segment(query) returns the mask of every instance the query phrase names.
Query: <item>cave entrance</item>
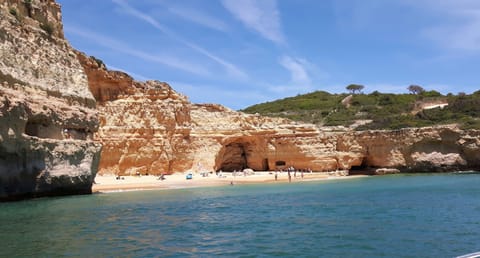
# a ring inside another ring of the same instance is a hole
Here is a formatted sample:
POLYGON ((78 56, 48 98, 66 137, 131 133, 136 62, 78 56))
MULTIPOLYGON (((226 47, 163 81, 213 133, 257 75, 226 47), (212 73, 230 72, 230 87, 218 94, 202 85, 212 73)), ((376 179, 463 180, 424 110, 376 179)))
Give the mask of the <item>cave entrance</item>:
POLYGON ((218 170, 227 171, 240 171, 247 168, 247 156, 244 144, 240 143, 232 143, 227 145, 226 145, 221 153, 219 163, 218 170))
POLYGON ((48 122, 47 120, 43 119, 29 119, 26 124, 25 127, 24 133, 27 135, 40 138, 51 139, 61 139, 62 137, 60 128, 48 122))
POLYGON ((364 175, 369 173, 368 170, 368 166, 366 162, 366 159, 363 159, 362 164, 359 166, 353 166, 350 168, 349 173, 351 175, 364 175))
POLYGON ((286 165, 286 162, 282 160, 277 160, 275 163, 275 169, 277 170, 281 170, 285 169, 286 165))
POLYGON ((31 121, 29 120, 26 125, 25 128, 25 134, 32 136, 39 137, 40 131, 41 131, 43 127, 46 127, 40 123, 31 121))
POLYGON ((262 166, 263 171, 269 171, 269 162, 268 158, 264 158, 266 159, 263 159, 262 166))

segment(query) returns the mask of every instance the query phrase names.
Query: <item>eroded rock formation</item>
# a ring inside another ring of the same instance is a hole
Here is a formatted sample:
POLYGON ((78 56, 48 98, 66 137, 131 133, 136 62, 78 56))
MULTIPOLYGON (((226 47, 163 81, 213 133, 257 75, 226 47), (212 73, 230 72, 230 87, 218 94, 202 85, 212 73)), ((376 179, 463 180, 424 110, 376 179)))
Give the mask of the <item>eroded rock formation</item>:
POLYGON ((143 83, 135 81, 125 73, 114 71, 109 71, 92 57, 88 57, 78 51, 78 58, 83 65, 88 76, 90 90, 98 101, 97 109, 100 115, 100 128, 95 138, 103 145, 103 149, 100 164, 100 173, 131 174, 159 174, 174 171, 186 171, 193 165, 189 157, 194 150, 190 146, 190 104, 186 97, 174 91, 168 84, 157 81, 150 81, 143 83))
POLYGON ((371 131, 359 132, 321 128, 284 119, 244 114, 218 105, 190 103, 186 97, 176 92, 166 83, 156 81, 138 82, 125 73, 107 70, 101 61, 72 49, 63 36, 60 8, 53 0, 32 1, 14 0, 0 0, 0 199, 59 194, 89 193, 98 167, 102 174, 157 174, 190 171, 230 171, 248 168, 256 170, 274 170, 293 166, 298 169, 310 169, 316 171, 340 171, 373 168, 376 174, 396 173, 400 171, 445 171, 465 169, 480 169, 480 131, 462 131, 454 126, 386 131, 371 131), (101 144, 104 148, 100 157, 101 144))
POLYGON ((352 165, 361 164, 362 158, 356 152, 337 152, 336 139, 337 133, 321 131, 314 125, 297 123, 289 120, 278 118, 269 118, 256 115, 249 115, 234 111, 218 105, 193 105, 191 112, 193 126, 190 134, 195 147, 201 154, 194 157, 194 163, 207 170, 224 171, 240 170, 247 167, 256 170, 268 170, 283 169, 289 166, 293 166, 298 169, 311 169, 315 171, 332 171, 349 169, 352 165))
POLYGON ((404 172, 438 172, 471 169, 480 170, 480 131, 476 130, 461 130, 454 125, 449 126, 445 126, 418 128, 410 128, 392 131, 375 131, 351 132, 341 135, 338 141, 340 151, 348 151, 356 147, 364 157, 362 164, 363 167, 374 167, 397 168, 404 172))
POLYGON ((316 171, 371 170, 378 174, 415 171, 444 171, 480 168, 479 155, 480 144, 478 131, 463 131, 453 126, 392 131, 376 131, 356 132, 345 129, 336 131, 331 128, 319 128, 314 125, 298 123, 283 119, 244 114, 215 104, 191 104, 185 96, 174 91, 168 84, 156 81, 138 82, 125 73, 108 70, 96 59, 77 52, 80 60, 87 74, 90 89, 97 101, 100 115, 100 129, 94 138, 104 145, 98 173, 123 175, 134 174, 155 174, 191 171, 230 171, 251 168, 255 170, 274 170, 292 166, 298 169, 310 169, 316 171))
POLYGON ((265 117, 237 112, 219 105, 209 104, 191 104, 186 97, 177 93, 166 83, 151 81, 144 83, 137 82, 124 73, 109 71, 90 58, 79 53, 79 58, 87 71, 90 87, 99 104, 101 127, 95 138, 105 146, 100 164, 100 173, 124 174, 154 174, 190 171, 231 171, 249 168, 256 170, 274 170, 293 166, 298 169, 311 169, 315 171, 363 170, 370 169, 379 174, 386 174, 401 171, 444 171, 480 168, 479 155, 480 144, 478 131, 463 131, 453 126, 392 131, 372 131, 358 132, 346 130, 335 131, 330 128, 319 128, 314 125, 297 123, 286 119, 265 117))
POLYGON ((288 166, 319 171, 347 170, 353 165, 361 166, 363 155, 353 152, 337 151, 336 144, 337 133, 321 131, 313 125, 296 123, 285 119, 271 118, 237 112, 219 105, 207 104, 191 104, 186 97, 174 91, 168 84, 156 81, 142 83, 134 81, 131 77, 121 72, 109 71, 94 59, 78 52, 79 57, 87 73, 90 88, 98 102, 98 108, 100 115, 100 128, 95 137, 103 146, 99 172, 105 174, 156 174, 189 171, 230 171, 251 168, 255 170, 271 170, 284 168, 288 166))
POLYGON ((95 108, 95 100, 89 90, 86 76, 75 53, 63 36, 63 32, 59 5, 52 0, 38 1, 0 0, 0 199, 17 198, 32 196, 85 193, 91 192, 91 186, 96 173, 101 146, 90 140, 98 127, 98 120, 95 108))

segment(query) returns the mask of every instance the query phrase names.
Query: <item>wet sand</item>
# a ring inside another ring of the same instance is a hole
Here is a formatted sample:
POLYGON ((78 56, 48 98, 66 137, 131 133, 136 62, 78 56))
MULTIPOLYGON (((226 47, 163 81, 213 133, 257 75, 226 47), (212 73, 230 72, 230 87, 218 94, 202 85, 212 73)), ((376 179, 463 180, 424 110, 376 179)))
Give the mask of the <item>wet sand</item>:
MULTIPOLYGON (((193 173, 193 178, 186 180, 187 173, 177 173, 165 176, 165 180, 160 180, 158 176, 122 176, 123 179, 116 179, 116 175, 98 175, 95 179, 95 183, 92 188, 92 192, 103 192, 133 191, 142 190, 165 189, 174 189, 200 187, 216 186, 229 185, 233 183, 234 185, 241 184, 267 183, 284 182, 289 181, 287 172, 279 173, 276 181, 274 172, 257 172, 253 175, 245 175, 239 171, 235 176, 231 173, 224 173, 220 176, 213 173, 206 176, 198 173, 193 173)), ((319 172, 309 173, 305 173, 302 179, 301 173, 297 172, 296 178, 291 172, 291 183, 298 183, 317 180, 346 179, 365 177, 363 176, 339 176, 334 173, 319 172)))

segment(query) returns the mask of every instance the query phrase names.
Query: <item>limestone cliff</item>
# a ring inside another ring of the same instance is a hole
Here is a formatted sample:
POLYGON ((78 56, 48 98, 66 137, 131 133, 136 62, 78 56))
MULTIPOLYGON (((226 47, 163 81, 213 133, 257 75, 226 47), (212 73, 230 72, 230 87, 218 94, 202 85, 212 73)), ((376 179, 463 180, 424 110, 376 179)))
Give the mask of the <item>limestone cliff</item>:
POLYGON ((93 58, 78 53, 89 79, 89 86, 98 102, 101 124, 96 139, 104 145, 100 166, 100 173, 127 174, 154 174, 190 171, 227 171, 240 170, 247 167, 256 170, 273 170, 293 166, 300 169, 311 169, 315 171, 382 169, 380 173, 391 173, 390 167, 406 172, 413 171, 445 171, 480 168, 480 140, 478 131, 463 131, 454 126, 386 131, 371 131, 357 132, 345 129, 336 131, 331 128, 320 128, 310 124, 303 124, 284 119, 245 114, 215 104, 191 104, 186 97, 175 92, 168 84, 154 81, 143 83, 137 82, 125 73, 108 70, 93 58))
POLYGON ((103 145, 103 149, 100 162, 100 173, 129 174, 158 174, 176 171, 184 171, 190 169, 192 162, 188 157, 194 150, 189 147, 191 143, 189 138, 190 130, 190 104, 186 97, 174 91, 168 84, 157 81, 149 81, 144 83, 135 81, 125 73, 114 71, 109 71, 92 57, 88 57, 77 51, 78 56, 88 76, 89 86, 91 91, 98 102, 97 108, 100 115, 100 129, 94 138, 103 145))
POLYGON ((480 169, 480 131, 463 131, 454 126, 386 131, 373 131, 357 132, 335 128, 319 128, 314 125, 297 123, 284 119, 244 114, 215 104, 191 104, 185 96, 174 91, 167 83, 156 81, 139 82, 123 72, 110 71, 98 60, 72 49, 63 36, 60 8, 53 0, 26 1, 20 0, 0 0, 0 199, 60 194, 89 193, 97 170, 104 174, 156 174, 189 171, 230 171, 251 168, 255 170, 267 170, 282 169, 290 166, 317 171, 339 171, 373 169, 382 174, 400 171, 446 171, 466 169, 480 169), (104 146, 100 157, 101 144, 104 146))
POLYGON ((89 86, 99 104, 98 108, 101 122, 96 139, 104 145, 100 166, 100 173, 125 174, 154 174, 190 171, 227 171, 240 170, 247 167, 256 170, 273 170, 293 166, 300 169, 310 169, 317 171, 360 170, 371 168, 383 168, 383 172, 387 168, 398 168, 402 171, 443 171, 479 168, 479 131, 462 131, 455 127, 408 129, 396 131, 374 131, 356 132, 348 130, 335 131, 330 128, 318 128, 314 125, 297 123, 286 119, 265 117, 237 112, 221 106, 212 104, 191 104, 186 97, 175 92, 168 84, 155 81, 150 81, 145 83, 137 82, 124 73, 111 71, 100 65, 94 58, 78 53, 89 79, 89 86))
POLYGON ((291 165, 299 169, 311 169, 315 171, 324 171, 347 170, 353 165, 361 164, 361 156, 353 152, 339 152, 336 148, 336 141, 337 133, 318 130, 316 126, 309 124, 301 124, 285 119, 264 117, 257 115, 250 115, 233 111, 217 105, 192 105, 191 115, 193 124, 191 134, 192 142, 197 154, 194 158, 195 163, 199 168, 195 167, 191 169, 218 170, 229 171, 242 169, 247 167, 256 170, 268 170, 283 169, 291 165))
POLYGON ((87 74, 89 87, 97 102, 100 116, 100 128, 94 139, 104 145, 98 173, 123 175, 134 174, 155 174, 191 171, 227 171, 240 170, 247 167, 256 170, 268 170, 281 169, 291 166, 301 169, 311 169, 315 171, 332 171, 380 169, 378 173, 391 173, 397 171, 444 171, 480 168, 480 151, 479 131, 462 131, 455 127, 447 127, 412 129, 393 131, 374 131, 356 132, 345 129, 320 128, 310 124, 302 124, 279 118, 270 118, 237 112, 221 106, 212 104, 191 104, 185 96, 174 91, 168 84, 156 81, 138 82, 125 73, 109 70, 96 59, 77 52, 78 57, 87 74))
POLYGON ((329 171, 349 169, 353 165, 361 165, 362 159, 361 154, 350 152, 339 152, 336 148, 336 137, 338 133, 321 131, 313 125, 296 123, 285 119, 270 118, 237 112, 221 106, 212 104, 198 105, 190 103, 186 97, 174 91, 168 84, 156 81, 137 82, 124 73, 108 70, 93 58, 81 53, 77 53, 88 77, 89 86, 97 101, 100 115, 100 129, 94 138, 103 144, 99 173, 107 174, 156 174, 189 171, 227 171, 240 170, 247 167, 257 170, 271 170, 288 166, 319 171, 329 171))
POLYGON ((374 131, 356 132, 344 129, 335 131, 330 128, 320 128, 310 124, 302 124, 279 118, 269 118, 257 115, 249 115, 214 104, 192 104, 183 96, 175 92, 168 84, 155 81, 151 81, 143 83, 134 81, 131 77, 121 72, 109 71, 93 59, 78 53, 89 79, 90 88, 98 102, 101 124, 96 139, 104 145, 100 166, 100 173, 127 174, 154 174, 190 171, 230 171, 251 168, 255 170, 273 170, 293 166, 299 169, 311 169, 315 171, 330 171, 380 169, 378 173, 391 173, 395 168, 405 172, 414 171, 445 171, 480 168, 479 155, 480 143, 478 131, 462 131, 454 126, 433 128, 409 129, 394 131, 374 131))
POLYGON ((397 168, 404 172, 439 172, 471 169, 476 170, 480 169, 480 131, 476 130, 461 130, 455 125, 445 126, 418 128, 410 128, 392 131, 374 131, 352 132, 341 135, 338 140, 338 149, 341 151, 349 151, 354 147, 364 158, 361 167, 386 168, 397 168))
POLYGON ((95 100, 89 90, 87 78, 75 53, 63 36, 63 27, 61 21, 60 6, 52 0, 34 1, 10 0, 0 0, 0 185, 0 199, 60 194, 89 193, 96 173, 101 146, 89 139, 98 128, 98 118, 95 109, 95 100))

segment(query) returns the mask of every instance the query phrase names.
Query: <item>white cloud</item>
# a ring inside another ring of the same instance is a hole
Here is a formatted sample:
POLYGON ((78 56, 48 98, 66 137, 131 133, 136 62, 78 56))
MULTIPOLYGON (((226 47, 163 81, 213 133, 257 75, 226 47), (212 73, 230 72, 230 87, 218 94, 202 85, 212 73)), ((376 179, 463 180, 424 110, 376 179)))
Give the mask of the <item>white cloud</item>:
POLYGON ((476 0, 445 0, 439 1, 430 0, 418 1, 408 0, 405 3, 416 8, 420 8, 430 14, 442 17, 438 25, 425 27, 422 31, 423 36, 433 41, 442 47, 457 50, 480 51, 480 1, 476 0))
POLYGON ((213 17, 200 12, 199 10, 194 10, 189 8, 181 7, 175 6, 177 7, 172 7, 168 8, 169 12, 170 12, 184 19, 205 27, 216 30, 224 32, 228 30, 228 26, 222 21, 213 17))
POLYGON ((101 46, 141 59, 147 61, 156 63, 170 67, 188 72, 194 74, 202 76, 210 76, 210 72, 203 67, 205 66, 190 63, 172 56, 154 54, 141 51, 133 48, 119 41, 103 35, 99 35, 91 31, 85 29, 79 28, 72 26, 65 26, 67 32, 84 38, 92 41, 101 46))
POLYGON ((387 33, 388 31, 384 28, 391 29, 392 26, 381 26, 384 24, 394 24, 394 26, 403 26, 398 23, 398 19, 405 19, 404 25, 408 27, 410 23, 416 26, 415 34, 403 36, 406 38, 414 38, 419 37, 424 40, 426 39, 443 48, 454 50, 480 51, 480 1, 476 0, 394 0, 387 1, 369 0, 351 0, 349 1, 333 1, 333 5, 337 19, 338 25, 342 28, 362 30, 380 30, 375 34, 379 37, 382 37, 382 32, 387 33), (397 8, 407 7, 404 13, 397 8))
POLYGON ((321 69, 316 65, 304 58, 295 57, 284 55, 278 59, 279 64, 288 71, 290 75, 290 79, 288 82, 279 84, 268 84, 264 87, 273 93, 280 94, 279 96, 283 96, 287 94, 297 94, 306 93, 314 90, 314 82, 321 81, 329 77, 329 74, 321 69))
POLYGON ((425 29, 423 33, 426 37, 432 40, 438 44, 446 48, 461 50, 476 51, 480 50, 480 12, 475 15, 465 15, 462 17, 470 17, 469 21, 464 22, 459 24, 438 26, 425 29))
POLYGON ((291 79, 292 83, 299 84, 310 84, 311 80, 304 66, 305 62, 299 59, 296 59, 289 56, 284 56, 280 58, 279 62, 283 67, 289 71, 291 75, 291 79))
POLYGON ((259 33, 263 37, 280 45, 284 45, 286 41, 281 28, 280 13, 277 7, 277 4, 275 0, 264 0, 260 1, 256 0, 223 0, 222 2, 224 7, 230 12, 247 27, 259 33))
POLYGON ((141 12, 129 5, 123 0, 111 0, 117 4, 125 11, 129 14, 135 17, 148 23, 157 29, 171 38, 176 40, 188 47, 202 54, 217 63, 224 67, 229 75, 234 77, 238 79, 247 80, 248 76, 245 72, 233 64, 215 55, 209 51, 191 42, 184 39, 172 31, 167 28, 163 26, 152 17, 141 12))

